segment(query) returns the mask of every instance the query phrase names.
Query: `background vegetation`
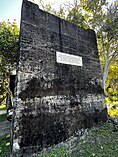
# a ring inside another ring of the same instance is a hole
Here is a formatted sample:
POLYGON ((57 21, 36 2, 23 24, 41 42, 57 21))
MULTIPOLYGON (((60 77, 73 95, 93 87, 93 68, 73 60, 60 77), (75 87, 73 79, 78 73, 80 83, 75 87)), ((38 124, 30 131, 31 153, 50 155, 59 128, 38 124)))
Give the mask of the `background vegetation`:
POLYGON ((11 22, 8 20, 7 22, 3 21, 4 22, 0 22, 0 105, 4 105, 0 108, 5 107, 6 95, 7 92, 10 96, 11 98, 11 92, 9 88, 9 80, 11 72, 16 68, 16 64, 18 51, 18 47, 19 31, 18 27, 15 20, 12 22, 11 22))

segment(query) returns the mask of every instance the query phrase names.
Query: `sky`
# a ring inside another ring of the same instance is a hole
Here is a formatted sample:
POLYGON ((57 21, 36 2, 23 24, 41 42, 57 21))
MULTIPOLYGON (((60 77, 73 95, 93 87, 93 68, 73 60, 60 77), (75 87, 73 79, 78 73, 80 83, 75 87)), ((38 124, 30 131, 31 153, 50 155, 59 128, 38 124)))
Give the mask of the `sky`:
MULTIPOLYGON (((5 21, 7 21, 8 19, 12 22, 15 18, 16 20, 16 21, 19 27, 20 23, 21 11, 22 0, 0 0, 0 22, 4 20, 5 21)), ((49 0, 44 0, 45 4, 47 2, 55 2, 55 7, 58 8, 62 3, 66 3, 68 0, 49 0)), ((115 1, 113 0, 107 0, 110 2, 115 1)), ((36 2, 39 0, 33 0, 36 2)), ((74 0, 69 0, 70 1, 70 2, 74 0)))

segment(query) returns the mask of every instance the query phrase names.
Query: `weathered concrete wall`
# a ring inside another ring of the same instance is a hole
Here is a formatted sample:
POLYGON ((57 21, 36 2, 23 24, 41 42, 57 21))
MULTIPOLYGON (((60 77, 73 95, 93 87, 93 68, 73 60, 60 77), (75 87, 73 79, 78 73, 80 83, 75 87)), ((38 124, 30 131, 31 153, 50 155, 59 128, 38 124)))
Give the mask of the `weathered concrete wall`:
POLYGON ((13 156, 23 156, 25 157, 42 150, 42 149, 53 145, 65 140, 72 135, 80 128, 85 128, 90 127, 99 122, 102 122, 106 120, 106 112, 102 84, 102 77, 100 63, 98 56, 95 32, 91 29, 86 30, 39 9, 37 5, 27 1, 23 2, 20 36, 20 46, 19 63, 18 65, 14 104, 15 114, 13 125, 13 156), (75 55, 82 57, 83 66, 79 66, 56 63, 56 53, 57 51, 75 55))

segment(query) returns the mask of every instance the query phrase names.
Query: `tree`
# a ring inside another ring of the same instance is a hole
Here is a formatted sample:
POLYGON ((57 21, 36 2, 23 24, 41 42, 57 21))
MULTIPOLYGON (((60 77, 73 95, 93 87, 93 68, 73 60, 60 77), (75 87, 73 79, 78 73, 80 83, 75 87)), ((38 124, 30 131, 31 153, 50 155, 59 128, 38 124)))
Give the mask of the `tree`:
POLYGON ((6 94, 7 92, 10 96, 11 95, 11 91, 9 89, 9 78, 12 71, 12 70, 16 68, 17 54, 18 50, 18 46, 19 30, 15 20, 12 22, 11 22, 8 20, 7 22, 3 21, 4 22, 0 22, 0 74, 1 72, 0 79, 0 105, 4 103, 5 102, 6 94))
POLYGON ((114 61, 113 63, 113 60, 110 66, 108 75, 106 83, 106 92, 107 100, 108 104, 112 104, 111 103, 117 104, 118 102, 118 61, 114 61))
MULTIPOLYGON (((101 59, 103 68, 103 76, 104 90, 105 88, 106 83, 110 68, 113 64, 111 63, 117 62, 118 52, 117 54, 118 49, 117 46, 118 42, 117 37, 118 39, 118 31, 117 33, 118 27, 118 14, 117 10, 116 5, 113 4, 107 8, 107 11, 105 15, 105 21, 104 21, 102 26, 97 33, 98 37, 98 46, 101 59)), ((107 89, 107 86, 106 87, 107 89)))
POLYGON ((77 5, 77 0, 75 0, 74 6, 73 7, 69 12, 68 16, 70 16, 70 12, 71 14, 71 22, 73 22, 82 27, 87 28, 93 29, 96 31, 98 44, 98 48, 101 61, 103 70, 103 82, 104 88, 105 90, 106 81, 109 71, 110 66, 112 63, 112 62, 116 60, 117 54, 117 49, 118 39, 117 41, 118 34, 117 30, 118 22, 118 13, 116 3, 112 4, 109 6, 106 2, 106 0, 80 0, 80 1, 77 5), (79 11, 78 9, 79 6, 79 11))
POLYGON ((118 52, 117 44, 118 46, 118 39, 117 41, 118 35, 118 13, 117 6, 116 2, 115 2, 110 5, 109 6, 106 2, 106 0, 80 0, 81 4, 84 9, 84 12, 83 12, 86 23, 88 26, 89 27, 95 30, 97 35, 98 49, 102 67, 103 71, 103 82, 105 94, 109 97, 109 99, 113 101, 112 97, 113 98, 115 95, 115 100, 116 100, 118 101, 118 98, 116 99, 117 92, 118 86, 118 81, 117 83, 118 78, 117 74, 118 60, 118 55, 117 50, 118 52))

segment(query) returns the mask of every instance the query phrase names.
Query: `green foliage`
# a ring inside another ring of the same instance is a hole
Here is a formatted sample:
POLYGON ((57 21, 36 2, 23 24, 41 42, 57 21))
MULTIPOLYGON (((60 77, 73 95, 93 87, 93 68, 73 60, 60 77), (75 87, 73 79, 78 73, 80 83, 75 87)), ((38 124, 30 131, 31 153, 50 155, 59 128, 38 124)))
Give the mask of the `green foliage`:
POLYGON ((15 20, 12 23, 8 20, 7 22, 3 21, 4 22, 0 22, 0 69, 1 73, 0 80, 0 105, 1 105, 5 104, 6 93, 7 91, 10 95, 9 86, 9 78, 11 71, 15 68, 17 59, 18 47, 19 30, 15 20))
POLYGON ((113 62, 111 63, 107 79, 106 84, 106 92, 107 102, 112 104, 116 104, 114 103, 118 104, 118 61, 113 62))
POLYGON ((0 54, 2 57, 2 63, 6 64, 5 65, 5 66, 9 66, 14 65, 14 63, 16 60, 16 53, 18 49, 18 29, 16 24, 15 21, 12 23, 11 23, 8 21, 7 23, 4 21, 0 23, 0 54))

